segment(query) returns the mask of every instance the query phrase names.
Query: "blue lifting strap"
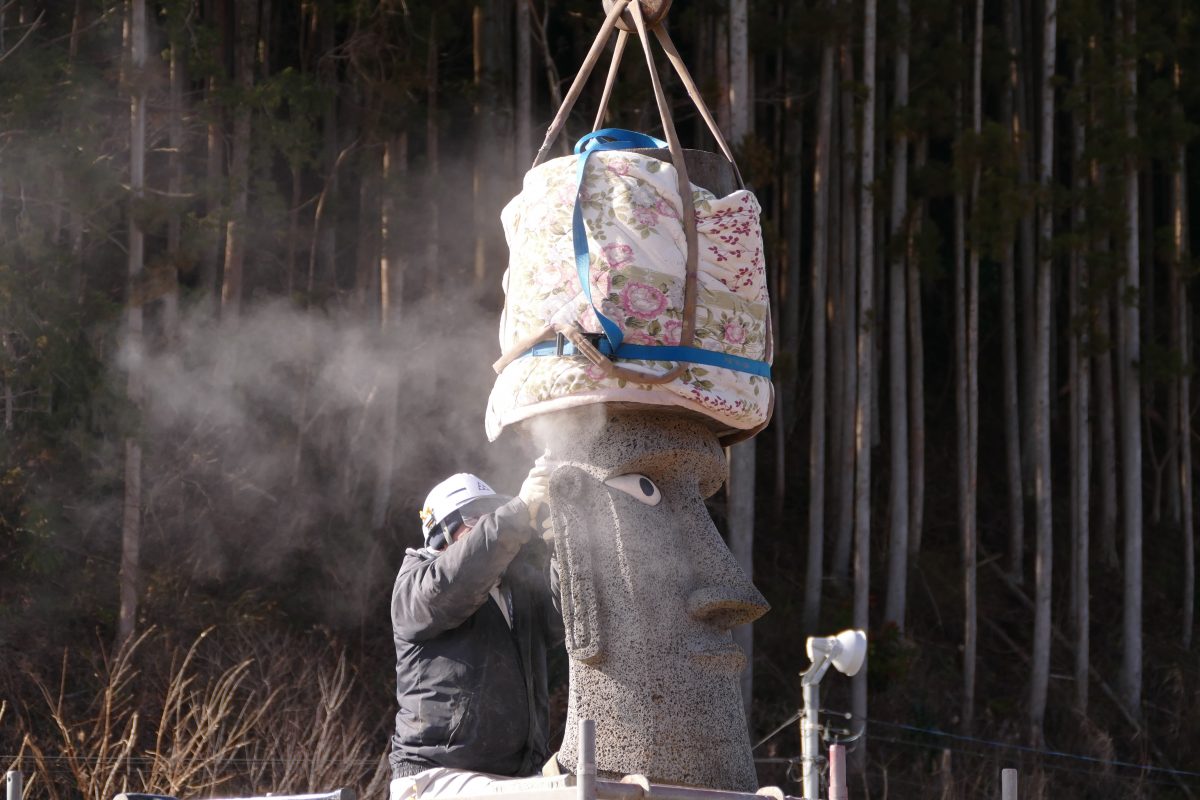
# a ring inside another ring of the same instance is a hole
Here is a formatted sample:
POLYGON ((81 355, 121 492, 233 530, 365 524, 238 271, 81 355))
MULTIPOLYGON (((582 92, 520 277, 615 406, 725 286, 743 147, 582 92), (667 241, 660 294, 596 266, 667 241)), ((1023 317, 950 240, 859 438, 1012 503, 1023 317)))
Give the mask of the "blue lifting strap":
POLYGON ((580 199, 588 158, 593 152, 642 148, 668 148, 667 142, 641 133, 614 128, 608 128, 595 131, 582 137, 573 148, 578 157, 576 173, 576 192, 573 213, 573 245, 577 273, 584 293, 595 314, 614 353, 618 352, 622 346, 623 334, 619 326, 603 314, 593 301, 590 280, 590 255, 580 199))
MULTIPOLYGON (((627 359, 646 360, 679 361, 734 370, 770 379, 770 366, 764 361, 701 348, 665 345, 648 345, 622 344, 619 354, 614 353, 607 339, 601 339, 594 345, 603 355, 627 359)), ((537 356, 571 356, 580 354, 571 341, 545 342, 534 346, 526 355, 537 356)))
MULTIPOLYGON (((623 333, 618 325, 602 313, 593 300, 590 279, 590 254, 580 199, 588 158, 593 152, 645 148, 668 148, 667 142, 642 133, 615 128, 604 128, 585 135, 575 144, 574 153, 579 155, 576 172, 576 192, 572 222, 573 246, 577 273, 582 289, 602 328, 604 339, 597 344, 601 353, 612 358, 685 362, 716 366, 770 379, 770 366, 767 362, 702 348, 666 345, 636 345, 623 342, 623 333)), ((574 345, 551 342, 535 346, 526 355, 539 356, 576 354, 574 345)))

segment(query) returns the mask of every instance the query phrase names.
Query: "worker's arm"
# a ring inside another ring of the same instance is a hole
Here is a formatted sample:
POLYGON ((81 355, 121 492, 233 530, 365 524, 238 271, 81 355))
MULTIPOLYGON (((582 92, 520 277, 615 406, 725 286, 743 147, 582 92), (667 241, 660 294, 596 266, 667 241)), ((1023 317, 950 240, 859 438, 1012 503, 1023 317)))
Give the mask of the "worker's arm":
POLYGON ((521 570, 510 569, 507 575, 520 582, 529 592, 535 604, 533 621, 550 646, 556 646, 564 641, 565 633, 559 594, 559 570, 552 546, 541 537, 534 536, 522 549, 514 560, 513 565, 521 564, 521 570))
POLYGON ((477 525, 460 540, 448 546, 438 557, 429 560, 407 559, 397 576, 392 599, 392 620, 395 634, 406 641, 419 641, 457 627, 469 618, 487 599, 489 590, 494 586, 523 545, 532 535, 529 512, 525 502, 518 497, 491 513, 481 517, 477 525))

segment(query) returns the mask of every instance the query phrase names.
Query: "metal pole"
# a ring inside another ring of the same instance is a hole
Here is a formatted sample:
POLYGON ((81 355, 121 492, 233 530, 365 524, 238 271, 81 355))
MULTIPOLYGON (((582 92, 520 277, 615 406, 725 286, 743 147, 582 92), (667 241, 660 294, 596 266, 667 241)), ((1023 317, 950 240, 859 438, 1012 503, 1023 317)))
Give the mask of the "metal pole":
POLYGON ((1017 778, 1018 776, 1017 770, 1012 768, 1004 768, 1001 773, 1002 793, 1002 800, 1017 800, 1018 796, 1017 778))
POLYGON ((804 713, 801 726, 802 762, 802 775, 803 797, 807 800, 820 800, 819 737, 819 685, 815 683, 804 683, 803 688, 804 713))
POLYGON ((589 719, 582 719, 579 724, 579 740, 577 774, 577 800, 596 800, 596 785, 595 722, 589 719))
POLYGON ((21 770, 11 770, 6 773, 6 794, 7 800, 22 800, 23 790, 23 776, 21 770))
POLYGON ((848 788, 846 780, 846 768, 845 745, 835 744, 829 747, 829 800, 848 800, 848 788))

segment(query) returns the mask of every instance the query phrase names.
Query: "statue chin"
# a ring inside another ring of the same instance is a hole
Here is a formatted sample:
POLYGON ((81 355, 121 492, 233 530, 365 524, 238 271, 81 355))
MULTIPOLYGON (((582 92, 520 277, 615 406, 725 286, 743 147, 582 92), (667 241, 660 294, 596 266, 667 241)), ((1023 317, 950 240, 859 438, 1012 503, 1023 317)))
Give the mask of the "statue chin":
POLYGON ((570 693, 565 739, 557 759, 569 771, 576 767, 578 720, 593 719, 597 726, 597 770, 612 777, 639 772, 655 782, 751 792, 758 788, 738 680, 746 658, 732 640, 730 628, 759 618, 769 606, 745 576, 722 540, 703 502, 722 484, 726 472, 723 452, 713 432, 701 422, 671 414, 614 411, 598 426, 593 416, 573 418, 569 411, 557 416, 554 439, 546 443, 557 466, 550 482, 550 498, 570 660, 570 693))
POLYGON ((589 687, 584 697, 572 690, 565 737, 558 759, 565 768, 573 771, 577 758, 575 738, 579 719, 597 720, 597 770, 603 775, 616 778, 633 773, 645 774, 651 782, 742 791, 756 791, 757 781, 744 719, 739 687, 736 680, 723 680, 720 687, 703 679, 685 679, 670 693, 645 690, 630 693, 618 678, 590 667, 572 665, 571 684, 589 687))

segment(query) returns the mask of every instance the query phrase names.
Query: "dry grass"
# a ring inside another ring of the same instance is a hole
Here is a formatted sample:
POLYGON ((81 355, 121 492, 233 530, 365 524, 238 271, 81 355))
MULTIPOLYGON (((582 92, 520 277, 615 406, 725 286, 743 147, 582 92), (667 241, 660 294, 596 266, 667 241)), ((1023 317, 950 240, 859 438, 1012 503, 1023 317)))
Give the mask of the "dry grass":
MULTIPOLYGON (((382 796, 388 782, 384 759, 389 712, 368 707, 343 651, 288 639, 267 643, 246 635, 219 643, 213 631, 205 631, 187 648, 171 648, 163 635, 149 631, 94 670, 98 681, 92 702, 75 709, 68 686, 71 665, 65 653, 59 677, 53 685, 35 676, 44 703, 24 711, 22 754, 33 769, 26 781, 24 800, 109 800, 122 791, 153 792, 184 798, 312 792, 349 786, 364 794, 382 796)), ((7 706, 0 705, 0 722, 7 706)))

